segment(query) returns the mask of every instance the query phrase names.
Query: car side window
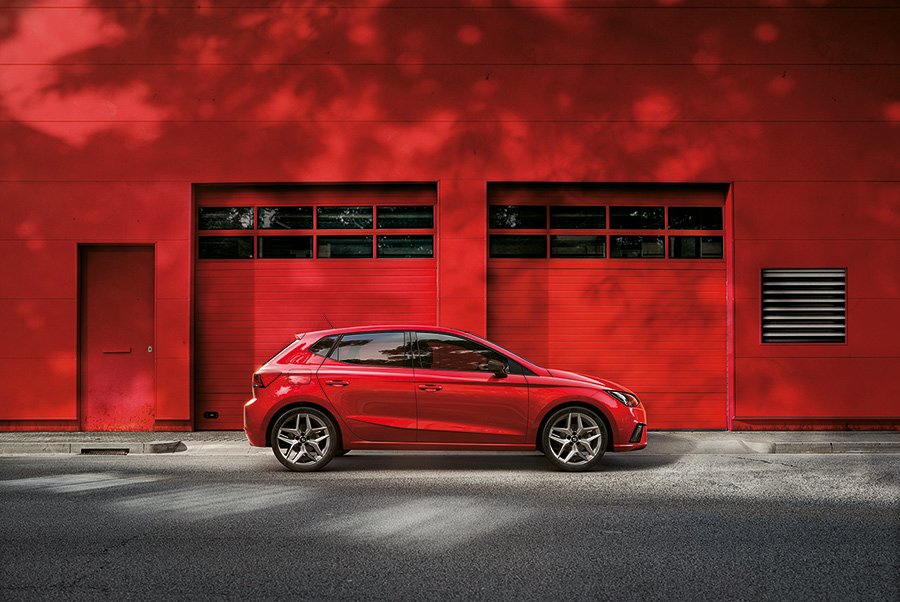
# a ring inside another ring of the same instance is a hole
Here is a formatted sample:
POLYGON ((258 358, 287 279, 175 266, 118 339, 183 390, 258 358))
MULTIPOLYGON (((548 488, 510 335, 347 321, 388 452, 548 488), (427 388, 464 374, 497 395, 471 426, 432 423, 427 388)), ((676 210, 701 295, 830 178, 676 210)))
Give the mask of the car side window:
POLYGON ((356 333, 343 335, 331 355, 331 359, 341 363, 401 368, 407 366, 407 349, 403 331, 393 332, 356 333))
POLYGON ((501 354, 474 341, 448 334, 427 332, 416 332, 416 355, 418 359, 418 366, 424 369, 483 372, 487 371, 486 364, 489 359, 499 360, 515 370, 508 359, 501 354))
POLYGON ((308 352, 314 354, 326 357, 330 354, 329 353, 334 345, 337 336, 329 336, 321 339, 309 347, 308 352))

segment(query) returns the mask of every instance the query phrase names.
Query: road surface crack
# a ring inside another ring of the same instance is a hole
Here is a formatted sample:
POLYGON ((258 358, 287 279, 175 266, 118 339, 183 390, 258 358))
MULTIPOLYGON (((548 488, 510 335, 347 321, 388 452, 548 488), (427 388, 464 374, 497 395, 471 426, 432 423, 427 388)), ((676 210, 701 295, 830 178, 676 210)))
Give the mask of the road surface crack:
POLYGON ((751 461, 760 462, 768 464, 773 464, 778 465, 795 468, 800 468, 800 466, 786 463, 782 462, 779 462, 757 458, 750 458, 741 456, 737 456, 739 459, 751 461))

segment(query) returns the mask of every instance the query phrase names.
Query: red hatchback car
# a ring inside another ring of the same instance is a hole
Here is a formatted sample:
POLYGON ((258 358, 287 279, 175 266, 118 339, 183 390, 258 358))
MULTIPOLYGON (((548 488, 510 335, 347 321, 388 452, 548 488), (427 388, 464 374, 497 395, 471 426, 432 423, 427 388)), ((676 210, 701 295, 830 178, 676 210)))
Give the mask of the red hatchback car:
POLYGON ((252 446, 271 446, 280 463, 294 471, 318 470, 335 457, 353 449, 436 450, 541 450, 556 467, 569 471, 585 471, 596 465, 606 451, 631 451, 647 447, 646 412, 634 392, 603 379, 538 366, 475 335, 447 328, 408 326, 375 326, 326 330, 301 334, 252 376, 254 397, 244 405, 245 432, 252 446))

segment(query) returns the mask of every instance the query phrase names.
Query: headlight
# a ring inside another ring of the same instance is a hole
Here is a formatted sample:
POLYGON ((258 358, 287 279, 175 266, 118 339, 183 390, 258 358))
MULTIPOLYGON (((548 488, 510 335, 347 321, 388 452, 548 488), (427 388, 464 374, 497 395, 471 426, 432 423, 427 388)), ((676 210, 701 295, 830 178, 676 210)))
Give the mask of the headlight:
POLYGON ((638 398, 634 395, 626 392, 608 389, 603 390, 609 395, 627 407, 636 407, 640 405, 638 398))

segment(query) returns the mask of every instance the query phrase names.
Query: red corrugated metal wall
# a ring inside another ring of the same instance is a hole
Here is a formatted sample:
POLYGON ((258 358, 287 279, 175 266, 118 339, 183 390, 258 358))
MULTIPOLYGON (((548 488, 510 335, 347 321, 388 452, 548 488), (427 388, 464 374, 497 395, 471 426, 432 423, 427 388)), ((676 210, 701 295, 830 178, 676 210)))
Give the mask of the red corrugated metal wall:
MULTIPOLYGON (((637 259, 609 258, 609 244, 604 258, 490 259, 488 265, 488 337, 539 364, 608 378, 634 389, 646 404, 654 428, 724 428, 726 424, 726 269, 724 259, 670 259, 637 259)), ((488 198, 491 203, 626 205, 666 206, 723 205, 725 191, 678 187, 649 189, 638 186, 612 189, 565 186, 557 187, 502 186, 489 187, 488 198)))
MULTIPOLYGON (((436 258, 316 258, 266 259, 255 253, 252 259, 197 259, 195 277, 195 426, 199 429, 242 429, 242 405, 251 396, 250 374, 293 339, 295 333, 327 328, 326 318, 337 326, 408 322, 436 324, 436 258), (216 412, 217 418, 210 418, 208 412, 216 412)), ((197 207, 304 206, 435 205, 435 185, 415 186, 323 186, 300 187, 199 187, 197 195, 197 207)), ((274 233, 317 232, 316 236, 335 233, 370 234, 374 229, 360 230, 279 230, 274 233)), ((254 230, 259 236, 273 231, 254 230)), ((201 230, 203 236, 217 233, 201 230)))
POLYGON ((733 425, 737 428, 892 428, 900 411, 900 281, 900 189, 896 182, 869 182, 781 183, 744 183, 735 194, 736 289, 734 338, 736 349, 735 412, 733 425), (760 333, 761 297, 761 268, 845 268, 847 276, 846 342, 825 344, 763 344, 760 333))
POLYGON ((0 333, 0 380, 13 383, 23 374, 41 374, 42 387, 18 387, 0 400, 0 429, 78 429, 77 254, 78 244, 154 244, 156 251, 156 429, 192 429, 194 260, 191 191, 197 182, 289 182, 440 181, 441 220, 438 322, 487 335, 487 284, 485 182, 497 181, 636 182, 731 182, 734 197, 733 324, 734 426, 749 427, 835 428, 897 424, 900 293, 894 269, 900 249, 900 184, 897 180, 899 40, 893 3, 813 2, 748 3, 723 0, 643 3, 608 1, 465 3, 362 0, 323 7, 302 3, 251 6, 172 0, 162 9, 150 3, 7 2, 0 6, 0 204, 0 333), (848 271, 847 343, 828 346, 763 344, 760 339, 760 271, 766 267, 846 267, 848 271))

